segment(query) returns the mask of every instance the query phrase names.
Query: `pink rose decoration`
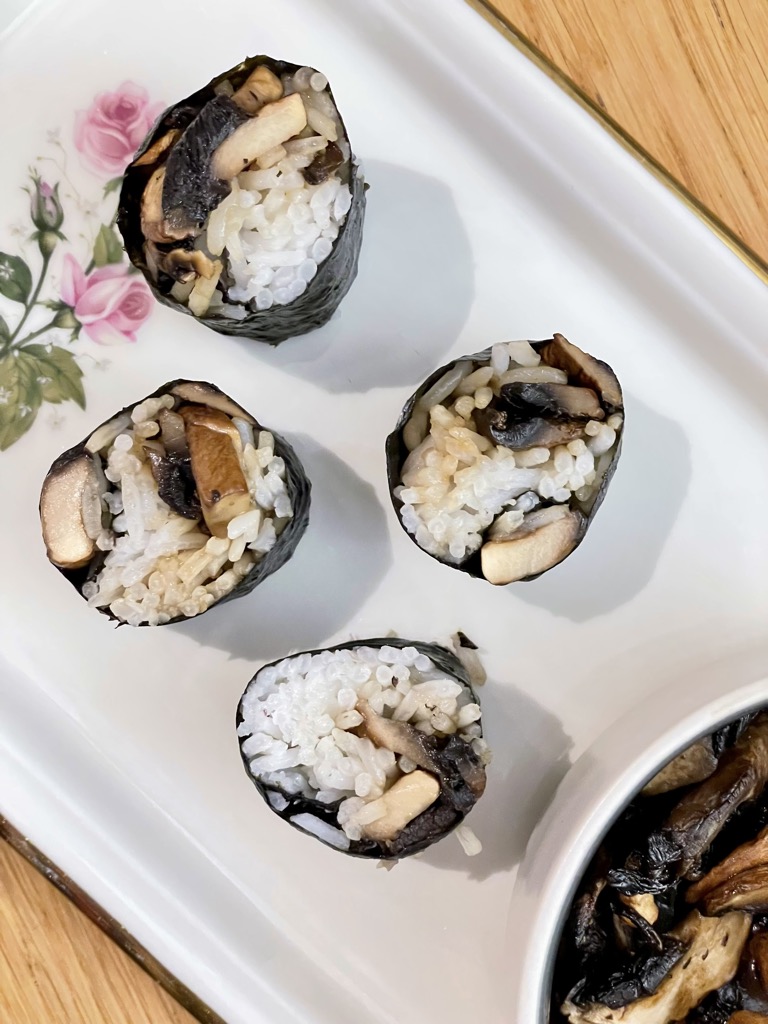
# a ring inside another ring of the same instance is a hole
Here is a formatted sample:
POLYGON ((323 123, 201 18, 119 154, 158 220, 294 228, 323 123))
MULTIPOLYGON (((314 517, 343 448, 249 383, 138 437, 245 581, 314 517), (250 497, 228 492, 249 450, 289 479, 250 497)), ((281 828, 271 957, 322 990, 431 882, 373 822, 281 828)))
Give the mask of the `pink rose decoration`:
POLYGON ((165 106, 161 103, 150 104, 147 91, 136 83, 126 81, 116 91, 102 93, 97 96, 89 110, 77 112, 75 126, 75 143, 89 167, 97 173, 114 176, 122 175, 154 122, 165 106))
POLYGON ((73 308, 74 314, 85 332, 93 341, 103 345, 112 345, 136 341, 136 332, 152 312, 152 300, 150 292, 142 280, 129 275, 124 265, 103 267, 86 276, 72 254, 66 254, 64 261, 61 288, 62 301, 73 308))

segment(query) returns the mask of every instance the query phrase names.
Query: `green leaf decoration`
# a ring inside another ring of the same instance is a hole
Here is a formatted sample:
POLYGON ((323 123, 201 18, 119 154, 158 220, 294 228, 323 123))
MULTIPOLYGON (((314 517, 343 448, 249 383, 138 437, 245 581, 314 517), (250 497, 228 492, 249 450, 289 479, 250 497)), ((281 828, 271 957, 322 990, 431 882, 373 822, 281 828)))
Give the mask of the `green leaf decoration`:
POLYGON ((96 238, 93 251, 93 262, 96 267, 102 267, 108 264, 122 263, 123 255, 123 247, 113 228, 107 225, 102 225, 96 238))
POLYGON ((0 360, 0 451, 7 450, 28 431, 34 422, 42 401, 42 390, 38 380, 38 367, 36 357, 27 355, 23 350, 18 352, 11 352, 0 360))
POLYGON ((0 315, 0 347, 10 341, 10 330, 4 318, 0 315))
POLYGON ((19 257, 0 252, 0 294, 16 302, 26 303, 32 288, 32 277, 29 268, 24 260, 19 257))
POLYGON ((86 401, 82 383, 83 373, 71 352, 57 346, 52 346, 49 351, 44 345, 29 345, 20 351, 24 356, 35 360, 37 365, 37 382, 40 387, 43 401, 56 404, 68 400, 74 401, 84 410, 86 401))
POLYGON ((123 175, 109 180, 104 187, 104 195, 105 197, 112 193, 117 191, 121 186, 123 179, 123 175))

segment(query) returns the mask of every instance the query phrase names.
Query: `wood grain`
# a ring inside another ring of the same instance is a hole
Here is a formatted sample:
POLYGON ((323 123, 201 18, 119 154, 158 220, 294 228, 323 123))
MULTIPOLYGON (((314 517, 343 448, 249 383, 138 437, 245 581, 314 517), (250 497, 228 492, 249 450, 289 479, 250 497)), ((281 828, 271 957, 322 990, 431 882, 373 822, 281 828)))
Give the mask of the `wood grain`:
POLYGON ((157 984, 7 843, 0 843, 0 1020, 5 1024, 193 1024, 193 1018, 157 984))
POLYGON ((637 141, 683 185, 763 259, 768 259, 768 194, 764 184, 768 153, 768 8, 763 0, 485 0, 637 141))
MULTIPOLYGON (((762 179, 768 162, 768 72, 762 55, 768 53, 768 11, 763 0, 486 0, 689 190, 763 258, 768 260, 768 201, 762 179)), ((0 843, 0 1022, 12 1024, 190 1024, 192 1018, 11 848, 0 843)))

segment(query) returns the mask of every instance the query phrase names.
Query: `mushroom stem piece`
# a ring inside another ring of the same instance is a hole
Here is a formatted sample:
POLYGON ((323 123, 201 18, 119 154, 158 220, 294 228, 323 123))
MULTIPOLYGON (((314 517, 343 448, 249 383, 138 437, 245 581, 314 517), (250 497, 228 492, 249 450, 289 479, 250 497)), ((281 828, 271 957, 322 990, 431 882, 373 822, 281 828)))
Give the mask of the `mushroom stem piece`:
POLYGON ((225 414, 205 406, 182 406, 178 412, 184 419, 193 473, 206 525, 213 536, 226 537, 228 524, 232 519, 254 507, 238 455, 240 439, 237 429, 225 414))

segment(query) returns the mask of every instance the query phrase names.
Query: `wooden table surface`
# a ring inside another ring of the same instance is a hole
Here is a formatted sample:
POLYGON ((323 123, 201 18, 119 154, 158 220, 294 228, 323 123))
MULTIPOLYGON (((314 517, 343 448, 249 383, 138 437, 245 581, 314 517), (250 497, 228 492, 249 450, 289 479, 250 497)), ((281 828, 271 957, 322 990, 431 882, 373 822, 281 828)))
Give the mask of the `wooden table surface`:
MULTIPOLYGON (((768 260, 768 202, 763 180, 768 161, 768 82, 764 56, 768 51, 768 11, 763 0, 492 0, 500 16, 529 40, 710 210, 762 258, 768 260)), ((11 848, 0 842, 0 1020, 5 1024, 191 1024, 192 1018, 11 848)))

